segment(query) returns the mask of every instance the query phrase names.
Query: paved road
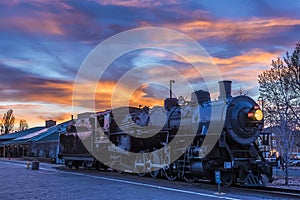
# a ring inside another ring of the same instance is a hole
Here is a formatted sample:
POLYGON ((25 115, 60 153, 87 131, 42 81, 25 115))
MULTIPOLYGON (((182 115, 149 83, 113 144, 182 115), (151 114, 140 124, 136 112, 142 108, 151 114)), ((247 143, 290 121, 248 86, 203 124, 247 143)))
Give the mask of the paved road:
POLYGON ((79 199, 123 200, 132 199, 150 200, 155 199, 159 200, 204 199, 225 199, 229 200, 240 199, 286 199, 281 197, 272 197, 262 194, 249 194, 232 190, 227 190, 227 193, 223 195, 216 195, 213 187, 207 188, 192 186, 186 183, 179 183, 162 180, 145 179, 141 179, 134 176, 128 176, 124 175, 120 176, 116 173, 102 172, 98 172, 85 170, 60 170, 56 169, 50 164, 41 164, 40 170, 34 170, 26 169, 25 162, 19 161, 8 161, 0 160, 0 199, 70 199, 74 200, 79 199))

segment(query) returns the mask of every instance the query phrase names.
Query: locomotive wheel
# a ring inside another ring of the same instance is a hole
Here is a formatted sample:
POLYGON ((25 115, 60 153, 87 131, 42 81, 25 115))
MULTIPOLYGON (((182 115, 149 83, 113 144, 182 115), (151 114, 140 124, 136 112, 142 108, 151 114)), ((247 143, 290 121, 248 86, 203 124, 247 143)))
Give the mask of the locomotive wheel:
POLYGON ((197 179, 197 178, 190 174, 185 173, 183 177, 183 180, 189 183, 194 183, 197 179))
POLYGON ((89 168, 89 169, 93 167, 93 161, 85 161, 84 164, 85 167, 89 168))
POLYGON ((73 164, 76 169, 79 169, 80 165, 80 161, 73 161, 74 163, 73 164))
POLYGON ((101 169, 101 163, 98 161, 97 160, 95 166, 96 170, 100 171, 101 169))
POLYGON ((154 178, 158 178, 160 175, 161 169, 160 171, 161 167, 161 159, 158 153, 158 152, 153 151, 150 155, 149 162, 150 160, 150 170, 149 174, 154 178))
POLYGON ((103 162, 97 161, 96 160, 95 167, 98 171, 105 170, 106 171, 109 167, 102 163, 103 162))
POLYGON ((222 184, 226 187, 229 187, 233 185, 234 183, 235 185, 235 176, 233 171, 221 171, 221 180, 222 184))
POLYGON ((147 157, 143 151, 142 151, 137 154, 136 159, 134 164, 135 170, 136 171, 138 176, 142 176, 141 177, 146 175, 147 167, 146 168, 147 157))
POLYGON ((164 168, 164 173, 167 179, 171 181, 173 181, 177 179, 178 175, 177 171, 178 170, 174 169, 174 164, 172 164, 168 165, 168 166, 164 168))
POLYGON ((165 164, 168 166, 164 167, 164 174, 168 180, 173 181, 177 179, 178 175, 177 168, 176 164, 172 163, 170 163, 170 158, 171 157, 167 156, 165 158, 165 164))
POLYGON ((72 167, 72 161, 68 160, 65 160, 65 164, 70 170, 72 167))

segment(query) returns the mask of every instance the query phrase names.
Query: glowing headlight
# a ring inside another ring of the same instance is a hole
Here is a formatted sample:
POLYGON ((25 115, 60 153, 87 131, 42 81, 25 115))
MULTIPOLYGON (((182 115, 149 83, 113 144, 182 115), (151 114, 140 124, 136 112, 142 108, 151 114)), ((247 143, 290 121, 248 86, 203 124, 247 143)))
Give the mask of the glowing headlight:
POLYGON ((258 121, 261 121, 263 118, 263 114, 262 110, 256 110, 254 113, 254 119, 258 121))
POLYGON ((259 121, 261 121, 263 118, 263 114, 262 110, 258 109, 256 110, 251 110, 248 114, 248 118, 252 120, 259 121))

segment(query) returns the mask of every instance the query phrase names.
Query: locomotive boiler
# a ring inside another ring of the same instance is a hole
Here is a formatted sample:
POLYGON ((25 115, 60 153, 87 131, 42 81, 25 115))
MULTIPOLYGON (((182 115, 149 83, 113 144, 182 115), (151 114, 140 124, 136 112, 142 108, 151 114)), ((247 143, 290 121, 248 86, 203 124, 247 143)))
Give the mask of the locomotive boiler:
MULTIPOLYGON (((232 97, 231 92, 231 81, 219 81, 219 96, 217 100, 212 101, 208 92, 200 90, 193 93, 190 101, 185 101, 182 97, 165 99, 164 106, 138 108, 132 107, 125 107, 92 114, 88 117, 88 130, 81 131, 78 125, 76 135, 83 135, 82 141, 90 153, 84 158, 75 156, 71 157, 67 151, 60 154, 61 158, 65 159, 68 166, 77 165, 83 163, 87 166, 107 166, 111 167, 118 166, 124 166, 125 171, 136 173, 140 176, 144 176, 148 174, 154 178, 165 177, 170 180, 181 179, 190 182, 200 179, 214 180, 215 171, 221 171, 221 180, 223 185, 228 186, 235 184, 246 186, 263 186, 272 180, 272 164, 265 160, 256 142, 263 128, 263 114, 259 106, 253 99, 244 95, 232 97), (101 154, 101 160, 96 156, 101 154)), ((72 143, 66 143, 66 135, 61 135, 60 142, 63 150, 72 143)))

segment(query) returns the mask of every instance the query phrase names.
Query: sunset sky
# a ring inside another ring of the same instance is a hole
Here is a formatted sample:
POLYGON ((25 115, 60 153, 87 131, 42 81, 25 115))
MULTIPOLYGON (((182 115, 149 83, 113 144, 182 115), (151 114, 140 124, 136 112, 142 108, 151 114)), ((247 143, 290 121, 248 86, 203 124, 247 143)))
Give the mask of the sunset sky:
MULTIPOLYGON (((72 105, 72 94, 74 81, 78 70, 86 57, 99 43, 116 34, 133 28, 146 27, 159 27, 172 29, 185 34, 195 40, 204 47, 213 61, 219 68, 223 78, 233 80, 233 94, 237 95, 240 88, 246 91, 248 95, 257 100, 258 94, 257 77, 261 72, 269 67, 272 60, 282 55, 287 51, 292 51, 296 42, 300 41, 300 2, 292 0, 281 1, 277 0, 246 0, 242 1, 234 0, 223 1, 211 0, 191 1, 167 0, 162 2, 149 0, 92 0, 88 1, 74 0, 67 1, 21 0, 13 0, 9 1, 1 0, 0 5, 0 116, 10 108, 13 109, 16 120, 16 127, 20 119, 26 119, 30 127, 44 124, 44 120, 51 119, 61 122, 69 118, 73 112, 72 105)), ((99 109, 104 109, 109 97, 109 93, 115 85, 120 73, 129 68, 148 63, 153 63, 170 66, 180 66, 182 70, 189 65, 176 56, 163 52, 147 50, 138 52, 133 52, 116 60, 112 65, 113 70, 105 76, 99 92, 99 109)), ((139 87, 131 97, 131 103, 136 105, 158 104, 168 94, 166 89, 153 85, 146 84, 139 87)), ((149 67, 142 72, 148 76, 159 73, 159 68, 149 67)), ((186 76, 190 76, 191 72, 186 72, 186 76)))

